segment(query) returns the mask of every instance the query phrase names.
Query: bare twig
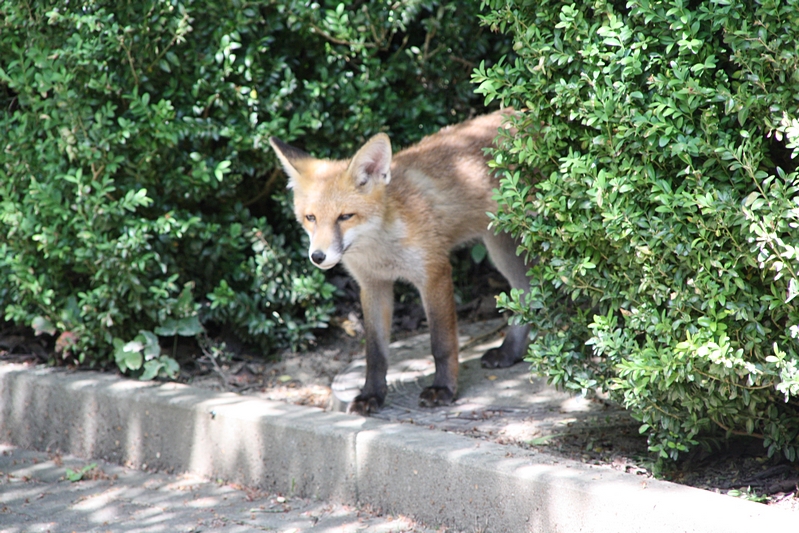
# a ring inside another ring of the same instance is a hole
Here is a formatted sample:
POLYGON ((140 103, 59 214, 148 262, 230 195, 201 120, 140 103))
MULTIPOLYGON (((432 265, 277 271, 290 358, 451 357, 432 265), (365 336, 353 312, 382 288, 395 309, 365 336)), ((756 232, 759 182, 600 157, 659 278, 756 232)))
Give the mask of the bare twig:
POLYGON ((483 341, 492 337, 507 327, 507 324, 503 322, 499 325, 495 327, 491 330, 487 332, 471 338, 458 348, 462 351, 468 349, 482 342, 483 341))
POLYGON ((139 85, 139 80, 133 60, 130 48, 126 46, 124 36, 120 40, 120 44, 125 51, 131 70, 134 80, 134 84, 137 88, 139 85))
POLYGON ((750 437, 754 437, 760 439, 764 439, 765 435, 758 433, 749 433, 745 431, 737 430, 731 428, 725 425, 712 417, 710 417, 710 420, 722 429, 734 435, 741 436, 750 437))
POLYGON ((311 27, 314 32, 317 33, 327 40, 335 44, 343 45, 352 47, 357 46, 363 46, 367 48, 376 48, 378 44, 367 42, 358 42, 348 41, 336 38, 331 35, 324 30, 314 24, 311 24, 311 27))
POLYGON ((163 58, 167 51, 185 35, 186 31, 180 31, 184 28, 184 24, 189 22, 189 16, 187 12, 184 12, 178 24, 178 26, 171 40, 155 58, 148 67, 147 70, 151 70, 160 59, 163 58))
POLYGON ((201 360, 206 360, 211 363, 214 370, 218 375, 222 381, 223 386, 227 389, 230 385, 229 374, 222 369, 217 360, 218 355, 215 351, 207 337, 203 336, 198 336, 198 343, 204 356, 201 360))
POLYGON ((277 181, 280 176, 281 176, 281 172, 279 168, 275 168, 270 175, 261 191, 256 195, 256 196, 242 203, 245 208, 259 201, 265 197, 269 196, 274 189, 277 181))

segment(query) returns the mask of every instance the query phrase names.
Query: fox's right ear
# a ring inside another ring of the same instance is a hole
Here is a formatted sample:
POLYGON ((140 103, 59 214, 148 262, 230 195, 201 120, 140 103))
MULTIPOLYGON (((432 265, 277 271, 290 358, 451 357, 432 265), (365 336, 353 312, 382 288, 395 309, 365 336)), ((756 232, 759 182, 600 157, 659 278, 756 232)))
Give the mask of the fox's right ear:
POLYGON ((269 140, 270 144, 274 150, 284 170, 289 177, 288 188, 293 188, 300 179, 300 174, 296 167, 296 162, 305 159, 311 159, 310 155, 303 151, 285 143, 276 137, 272 136, 269 140))
POLYGON ((354 179, 357 186, 361 187, 371 182, 381 182, 387 185, 391 178, 390 169, 392 157, 392 153, 391 144, 388 136, 384 133, 378 133, 371 138, 353 157, 349 166, 349 170, 354 179))

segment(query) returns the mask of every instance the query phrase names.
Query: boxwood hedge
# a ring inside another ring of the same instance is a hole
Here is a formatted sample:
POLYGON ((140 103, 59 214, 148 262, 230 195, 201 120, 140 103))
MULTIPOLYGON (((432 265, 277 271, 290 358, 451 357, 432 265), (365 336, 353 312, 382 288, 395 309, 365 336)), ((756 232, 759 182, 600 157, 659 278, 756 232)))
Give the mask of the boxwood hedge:
POLYGON ((340 156, 377 131, 388 131, 400 145, 483 108, 470 83, 471 69, 484 57, 497 57, 509 47, 507 38, 486 32, 477 19, 478 4, 443 0, 309 2, 261 0, 144 0, 137 2, 106 0, 35 2, 8 0, 0 5, 0 265, 0 300, 6 320, 57 336, 59 354, 90 365, 116 360, 119 367, 148 377, 176 371, 173 359, 160 353, 158 336, 193 335, 212 324, 230 327, 247 341, 260 343, 265 350, 304 342, 330 318, 333 287, 306 261, 301 232, 288 215, 281 175, 265 140, 272 134, 291 142, 300 137, 306 149, 320 155, 340 156))
POLYGON ((485 24, 513 37, 516 58, 476 70, 475 80, 486 101, 499 100, 518 109, 516 138, 507 138, 494 163, 505 174, 499 194, 503 207, 495 225, 521 236, 521 252, 538 257, 527 296, 517 292, 502 301, 538 331, 528 359, 553 382, 572 390, 604 390, 632 411, 649 437, 651 449, 662 457, 675 458, 705 436, 741 434, 760 438, 769 451, 796 460, 799 447, 799 197, 795 155, 799 145, 799 5, 796 0, 638 0, 577 2, 569 0, 486 0, 485 24))

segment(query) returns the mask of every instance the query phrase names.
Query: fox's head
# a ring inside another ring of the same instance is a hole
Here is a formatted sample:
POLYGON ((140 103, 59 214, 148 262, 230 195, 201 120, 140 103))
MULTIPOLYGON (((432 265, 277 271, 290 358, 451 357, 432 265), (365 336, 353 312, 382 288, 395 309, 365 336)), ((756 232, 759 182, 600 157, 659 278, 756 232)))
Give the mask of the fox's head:
POLYGON ((294 191, 294 209, 297 218, 310 236, 309 258, 317 267, 327 270, 338 264, 347 250, 356 245, 357 237, 381 223, 385 207, 384 200, 385 188, 390 180, 390 169, 392 154, 390 141, 387 135, 381 133, 372 137, 349 161, 320 160, 273 137, 269 141, 289 179, 288 187, 294 191))

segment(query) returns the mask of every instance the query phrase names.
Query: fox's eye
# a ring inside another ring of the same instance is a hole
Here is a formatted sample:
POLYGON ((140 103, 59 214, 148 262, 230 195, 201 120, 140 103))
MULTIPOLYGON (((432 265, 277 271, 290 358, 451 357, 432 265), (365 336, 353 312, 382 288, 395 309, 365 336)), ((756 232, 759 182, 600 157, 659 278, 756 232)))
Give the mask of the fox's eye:
POLYGON ((315 215, 311 214, 307 214, 309 215, 305 215, 306 220, 310 222, 315 222, 316 220, 316 219, 315 215))
POLYGON ((350 219, 355 215, 353 214, 341 214, 338 218, 339 221, 346 221, 350 219))

